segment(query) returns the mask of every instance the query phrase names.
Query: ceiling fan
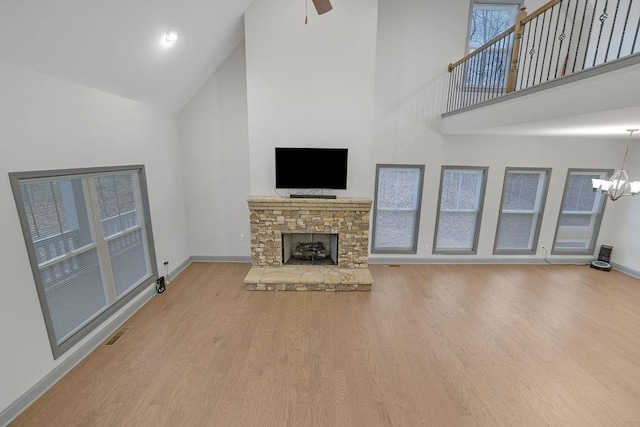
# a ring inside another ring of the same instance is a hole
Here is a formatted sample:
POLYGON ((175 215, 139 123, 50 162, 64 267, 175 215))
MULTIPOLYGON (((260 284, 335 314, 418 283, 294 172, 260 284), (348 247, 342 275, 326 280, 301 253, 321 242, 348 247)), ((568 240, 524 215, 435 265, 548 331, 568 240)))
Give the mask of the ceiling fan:
POLYGON ((317 11, 318 15, 321 15, 332 10, 332 6, 330 2, 330 0, 312 0, 315 7, 317 11))

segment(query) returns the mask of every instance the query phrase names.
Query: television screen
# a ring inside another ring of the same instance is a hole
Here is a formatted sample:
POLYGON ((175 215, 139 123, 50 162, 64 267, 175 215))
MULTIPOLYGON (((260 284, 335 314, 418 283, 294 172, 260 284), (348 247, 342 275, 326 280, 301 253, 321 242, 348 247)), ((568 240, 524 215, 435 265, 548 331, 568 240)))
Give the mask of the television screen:
POLYGON ((348 149, 344 148, 283 148, 275 147, 276 188, 303 189, 347 189, 347 167, 348 149))

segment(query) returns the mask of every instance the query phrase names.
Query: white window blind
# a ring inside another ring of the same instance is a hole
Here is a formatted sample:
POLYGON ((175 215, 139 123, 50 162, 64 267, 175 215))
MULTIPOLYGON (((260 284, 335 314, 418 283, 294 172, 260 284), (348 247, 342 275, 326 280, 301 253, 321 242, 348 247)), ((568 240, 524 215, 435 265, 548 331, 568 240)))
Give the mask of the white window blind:
POLYGON ((376 177, 376 195, 374 209, 372 253, 416 253, 424 168, 423 166, 401 165, 378 165, 376 177))
POLYGON ((606 201, 606 197, 601 193, 593 191, 591 179, 608 179, 610 172, 608 171, 570 169, 567 176, 561 210, 558 222, 552 253, 583 254, 593 254, 602 217, 606 201))
POLYGON ((117 296, 121 295, 146 278, 149 271, 148 254, 144 242, 141 223, 139 215, 139 204, 140 196, 137 190, 136 177, 131 174, 111 174, 97 177, 95 181, 98 198, 103 235, 108 245, 112 271, 116 288, 117 296))
POLYGON ((549 170, 534 170, 506 169, 501 206, 494 253, 535 253, 546 196, 549 170))
POLYGON ((97 325, 96 319, 141 284, 149 283, 156 274, 152 268, 150 228, 145 188, 141 185, 142 169, 116 170, 109 168, 103 171, 97 169, 83 173, 76 171, 72 173, 56 172, 32 172, 10 174, 39 296, 53 349, 56 357, 97 325))
POLYGON ((434 252, 448 252, 475 253, 476 249, 483 202, 487 168, 459 167, 448 167, 444 166, 442 173, 437 224, 434 246, 434 252))

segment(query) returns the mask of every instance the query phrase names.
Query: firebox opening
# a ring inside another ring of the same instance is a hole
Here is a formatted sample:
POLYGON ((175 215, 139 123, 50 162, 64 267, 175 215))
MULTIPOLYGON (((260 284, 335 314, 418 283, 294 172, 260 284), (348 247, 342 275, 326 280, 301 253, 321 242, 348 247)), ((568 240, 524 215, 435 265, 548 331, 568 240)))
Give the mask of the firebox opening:
POLYGON ((303 264, 326 265, 338 265, 338 234, 312 233, 282 233, 282 239, 283 265, 298 265, 303 264))

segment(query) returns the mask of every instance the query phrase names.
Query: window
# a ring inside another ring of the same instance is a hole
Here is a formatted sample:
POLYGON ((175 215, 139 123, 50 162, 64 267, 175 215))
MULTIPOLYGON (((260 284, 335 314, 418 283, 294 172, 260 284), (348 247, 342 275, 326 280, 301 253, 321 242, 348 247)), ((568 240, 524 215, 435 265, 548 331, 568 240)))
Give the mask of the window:
POLYGON ((494 250, 494 254, 535 254, 546 197, 550 172, 550 169, 506 168, 502 198, 494 250))
MULTIPOLYGON (((468 54, 479 48, 514 25, 521 3, 501 0, 495 0, 489 3, 473 2, 471 8, 469 26, 469 35, 467 49, 468 54)), ((501 42, 481 52, 473 59, 468 62, 466 77, 466 83, 468 87, 504 87, 506 83, 506 74, 511 61, 511 46, 513 46, 513 35, 501 42)))
POLYGON ((591 179, 608 179, 612 171, 601 170, 569 169, 564 191, 561 209, 552 250, 552 254, 567 254, 584 255, 593 254, 607 197, 601 193, 593 191, 591 179))
POLYGON ((439 202, 433 253, 475 254, 476 253, 488 167, 468 167, 442 166, 439 202))
POLYGON ((512 2, 496 0, 487 3, 473 1, 469 26, 468 53, 480 47, 515 24, 515 22, 520 6, 520 2, 512 2))
POLYGON ((10 178, 40 301, 54 357, 58 357, 128 301, 157 277, 143 166, 117 168, 98 168, 67 171, 29 172, 11 173, 10 178))
POLYGON ((420 212, 424 166, 406 165, 377 165, 376 178, 376 192, 373 221, 372 248, 372 253, 410 253, 415 254, 417 250, 417 241, 420 212))

